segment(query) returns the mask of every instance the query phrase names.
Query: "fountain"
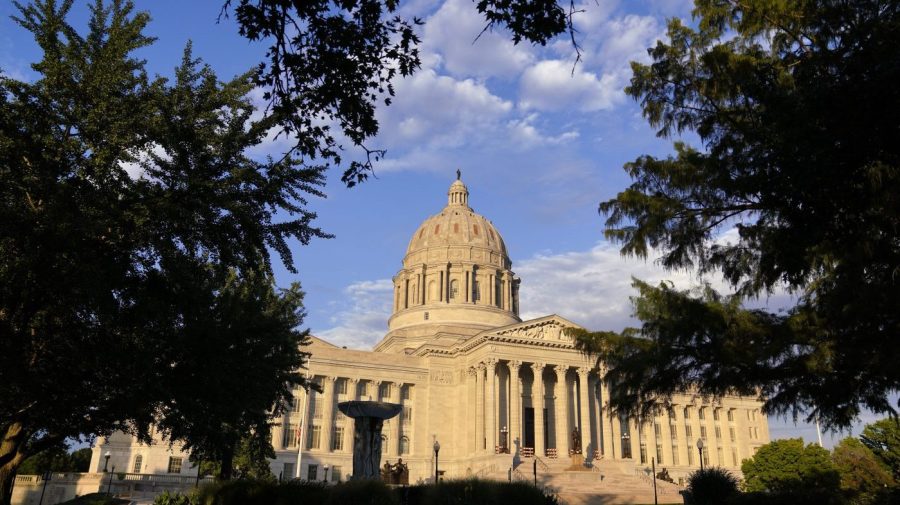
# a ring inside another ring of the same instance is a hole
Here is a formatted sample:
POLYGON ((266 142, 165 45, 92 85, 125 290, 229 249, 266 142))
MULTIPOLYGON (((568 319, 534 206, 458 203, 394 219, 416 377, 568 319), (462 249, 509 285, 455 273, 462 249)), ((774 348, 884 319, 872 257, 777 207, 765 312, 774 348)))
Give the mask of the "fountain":
POLYGON ((402 409, 402 405, 393 403, 370 401, 349 401, 338 403, 339 410, 346 416, 354 419, 353 476, 353 480, 366 479, 379 479, 381 475, 380 463, 382 450, 381 445, 381 433, 384 420, 392 418, 398 415, 402 409))

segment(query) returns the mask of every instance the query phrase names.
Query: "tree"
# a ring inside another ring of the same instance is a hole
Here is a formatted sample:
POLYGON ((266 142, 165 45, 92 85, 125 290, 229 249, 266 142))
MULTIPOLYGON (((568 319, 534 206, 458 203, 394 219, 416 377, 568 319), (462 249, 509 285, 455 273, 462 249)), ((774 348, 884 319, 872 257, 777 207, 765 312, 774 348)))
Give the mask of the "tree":
POLYGON ((897 419, 893 418, 887 418, 865 426, 860 437, 860 442, 873 452, 873 453, 891 472, 895 480, 900 478, 900 426, 897 419))
POLYGON ((168 374, 172 399, 163 405, 158 428, 168 439, 184 441, 183 449, 191 453, 195 461, 216 461, 220 479, 231 479, 236 455, 243 475, 270 475, 262 469, 267 457, 274 458, 269 424, 274 414, 281 413, 282 399, 292 398, 296 364, 309 356, 300 348, 307 343, 308 331, 298 331, 305 314, 302 307, 303 294, 297 284, 276 293, 271 278, 264 274, 230 272, 223 277, 211 269, 206 269, 206 281, 187 283, 197 289, 179 291, 177 298, 196 310, 183 315, 183 342, 176 370, 168 374), (177 388, 179 382, 191 383, 191 389, 177 388))
POLYGON ((832 462, 828 451, 814 444, 804 446, 802 438, 776 440, 760 447, 753 457, 743 461, 741 468, 744 475, 743 487, 747 491, 794 492, 806 490, 838 490, 840 483, 840 477, 832 462))
POLYGON ((51 447, 24 460, 17 472, 22 474, 41 475, 47 472, 87 472, 89 468, 91 453, 90 448, 82 448, 70 453, 65 447, 51 447))
MULTIPOLYGON (((0 258, 0 503, 8 503, 15 470, 27 457, 68 440, 126 429, 148 441, 149 427, 175 398, 192 398, 194 381, 174 382, 173 374, 189 375, 182 363, 201 363, 204 356, 226 353, 232 342, 208 333, 205 347, 188 341, 186 322, 205 309, 187 302, 208 299, 199 295, 179 300, 179 294, 201 292, 211 275, 270 273, 271 249, 291 271, 296 270, 286 243, 328 236, 312 224, 315 214, 306 209, 306 197, 321 196, 322 171, 291 156, 261 160, 249 158, 247 150, 262 143, 274 119, 252 120, 254 110, 246 94, 254 87, 248 74, 223 83, 187 52, 173 82, 148 76, 133 52, 153 42, 141 33, 150 17, 121 0, 94 3, 86 36, 65 21, 72 1, 41 0, 19 8, 18 24, 32 32, 44 55, 33 67, 40 77, 31 83, 0 76, 0 258)), ((234 368, 205 369, 208 381, 253 375, 256 363, 234 360, 234 368)), ((274 394, 276 410, 286 390, 304 381, 297 373, 274 394)), ((303 353, 294 352, 291 372, 303 365, 303 353)), ((274 351, 286 340, 272 341, 274 351)))
POLYGON ((729 498, 739 493, 738 480, 732 473, 722 468, 713 467, 695 471, 688 477, 687 494, 688 498, 684 501, 693 505, 714 505, 728 502, 729 498))
POLYGON ((900 328, 900 144, 895 119, 900 111, 900 65, 900 4, 876 0, 804 2, 697 0, 693 29, 675 18, 668 23, 668 40, 650 49, 651 65, 632 63, 634 75, 626 91, 640 102, 644 115, 662 138, 686 132, 696 133, 700 148, 677 142, 671 157, 641 156, 625 166, 634 183, 599 207, 606 217, 606 238, 622 244, 622 254, 643 257, 661 252, 661 264, 668 269, 696 268, 701 274, 720 273, 736 292, 722 296, 708 286, 686 291, 634 282, 639 292, 634 301, 642 326, 617 335, 602 332, 578 334, 580 347, 608 364, 607 379, 620 385, 610 400, 614 408, 631 413, 649 413, 676 393, 698 390, 713 397, 730 392, 760 395, 768 413, 802 415, 832 428, 850 426, 863 405, 874 412, 894 412, 887 394, 900 388, 900 369, 896 366, 900 328), (780 289, 794 293, 796 304, 782 312, 744 309, 743 302, 780 289))
POLYGON ((875 455, 875 454, 858 439, 849 437, 841 441, 833 450, 832 459, 840 475, 841 481, 841 488, 852 504, 863 504, 878 503, 879 494, 886 488, 894 486, 895 482, 889 470, 875 455))
MULTIPOLYGON (((343 172, 342 179, 349 187, 364 181, 385 151, 366 147, 365 142, 379 132, 375 112, 377 103, 390 105, 394 92, 392 80, 398 76, 410 76, 420 65, 416 27, 423 22, 416 18, 407 19, 395 14, 400 3, 396 0, 356 0, 346 1, 324 0, 238 0, 233 8, 241 35, 253 41, 265 39, 270 40, 266 61, 259 64, 254 81, 266 91, 265 98, 270 101, 270 111, 285 133, 296 136, 296 144, 292 150, 304 158, 320 160, 325 168, 329 163, 341 164, 343 146, 338 144, 329 121, 366 154, 364 161, 353 160, 343 172)), ((567 29, 575 42, 572 15, 577 12, 573 2, 567 11, 554 0, 478 0, 475 7, 486 19, 485 30, 501 27, 509 28, 515 43, 525 40, 543 45, 567 29)), ((232 9, 232 0, 225 0, 221 15, 228 15, 232 9)))

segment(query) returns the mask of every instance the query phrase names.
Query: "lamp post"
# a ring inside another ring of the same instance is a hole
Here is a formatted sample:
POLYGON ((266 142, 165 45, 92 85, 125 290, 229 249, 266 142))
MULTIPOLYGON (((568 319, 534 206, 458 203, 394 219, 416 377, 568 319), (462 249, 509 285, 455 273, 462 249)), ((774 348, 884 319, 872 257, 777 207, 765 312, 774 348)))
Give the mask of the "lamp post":
POLYGON ((697 440, 697 447, 699 452, 700 462, 700 467, 701 471, 704 469, 703 452, 704 443, 702 438, 701 438, 697 440))
POLYGON ((329 468, 329 464, 328 466, 327 462, 324 466, 324 473, 323 482, 327 484, 327 480, 329 468))
POLYGON ((112 470, 112 471, 109 475, 108 481, 107 496, 111 496, 111 486, 113 474, 115 473, 115 465, 113 465, 112 470))
POLYGON ((109 460, 111 456, 111 452, 109 450, 105 452, 104 457, 105 461, 103 470, 103 474, 107 472, 109 460))
POLYGON ((436 439, 433 446, 435 457, 435 484, 439 483, 439 456, 440 444, 436 439))
POLYGON ((508 434, 508 430, 507 426, 503 426, 500 431, 501 435, 501 453, 509 453, 507 438, 508 434))

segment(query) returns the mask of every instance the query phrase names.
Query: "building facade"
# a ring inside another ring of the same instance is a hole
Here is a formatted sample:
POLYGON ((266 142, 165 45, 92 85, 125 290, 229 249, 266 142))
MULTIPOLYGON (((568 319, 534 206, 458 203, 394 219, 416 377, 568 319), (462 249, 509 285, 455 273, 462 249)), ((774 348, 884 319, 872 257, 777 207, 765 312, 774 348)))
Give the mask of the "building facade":
MULTIPOLYGON (((338 402, 360 399, 382 400, 402 404, 402 414, 384 423, 382 462, 396 463, 400 458, 409 468, 410 482, 431 481, 435 472, 435 442, 439 442, 439 472, 449 478, 472 476, 507 478, 517 465, 537 456, 546 471, 562 471, 571 465, 573 451, 587 468, 611 464, 623 470, 648 468, 652 459, 676 480, 699 468, 701 455, 705 465, 720 466, 738 472, 741 462, 769 440, 768 422, 756 398, 734 396, 711 401, 694 394, 675 397, 673 408, 651 419, 640 420, 611 415, 607 407, 610 392, 594 362, 577 351, 564 329, 579 325, 555 314, 522 322, 519 316, 519 285, 502 237, 492 223, 469 207, 467 187, 458 179, 449 188, 446 207, 423 222, 413 233, 400 270, 393 279, 393 310, 385 337, 370 351, 348 350, 313 337, 308 373, 322 388, 322 392, 297 390, 292 408, 276 421, 272 441, 277 455, 271 466, 276 476, 329 481, 348 480, 352 471, 353 425, 337 408, 338 402), (703 439, 704 451, 698 451, 697 441, 703 439)), ((196 473, 178 447, 163 443, 144 447, 122 433, 99 441, 94 451, 91 471, 101 471, 105 465, 137 473, 196 473)))

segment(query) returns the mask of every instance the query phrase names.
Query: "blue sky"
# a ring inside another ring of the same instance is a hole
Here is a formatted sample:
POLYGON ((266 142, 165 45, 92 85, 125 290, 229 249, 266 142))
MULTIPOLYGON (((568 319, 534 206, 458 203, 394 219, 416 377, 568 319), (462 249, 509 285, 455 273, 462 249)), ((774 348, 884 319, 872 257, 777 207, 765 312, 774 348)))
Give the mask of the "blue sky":
MULTIPOLYGON (((422 69, 411 78, 396 81, 397 96, 392 107, 378 110, 382 133, 370 145, 387 149, 387 158, 376 166, 376 178, 354 189, 343 188, 335 171, 327 184, 328 199, 311 200, 311 208, 319 214, 318 224, 337 237, 293 249, 300 272, 296 277, 279 268, 276 279, 283 285, 299 279, 307 293, 308 324, 314 333, 342 346, 368 348, 384 335, 390 310, 390 279, 400 267, 408 241, 419 223, 445 205, 447 189, 459 168, 470 190, 470 206, 493 221, 506 241, 516 273, 522 278, 522 316, 531 318, 554 312, 592 329, 620 329, 635 322, 630 318, 631 276, 647 280, 671 279, 685 287, 699 280, 689 272, 664 272, 653 262, 621 258, 615 246, 604 241, 597 203, 612 197, 630 182, 621 166, 642 154, 663 155, 671 151, 671 140, 658 139, 642 117, 638 105, 622 92, 630 77, 630 60, 647 61, 646 49, 664 36, 667 17, 690 19, 691 2, 682 0, 614 1, 585 2, 575 20, 584 60, 573 68, 575 52, 565 37, 542 47, 510 43, 506 34, 488 32, 474 42, 484 25, 470 0, 412 0, 401 3, 401 14, 422 17, 422 69)), ((150 11, 152 20, 146 33, 159 39, 140 53, 153 73, 170 76, 188 40, 193 40, 194 57, 202 57, 224 80, 248 70, 263 57, 266 45, 243 40, 231 18, 217 23, 221 1, 136 1, 138 9, 150 11)), ((9 19, 14 7, 0 3, 0 69, 15 78, 33 79, 29 64, 41 56, 30 35, 9 19)), ((812 426, 771 419, 772 438, 803 436, 808 442, 816 440, 812 426)), ((70 19, 77 28, 86 27, 86 1, 79 0, 70 19)), ((280 153, 286 141, 273 138, 258 154, 280 153)), ((757 302, 774 308, 787 303, 784 294, 757 302)))

